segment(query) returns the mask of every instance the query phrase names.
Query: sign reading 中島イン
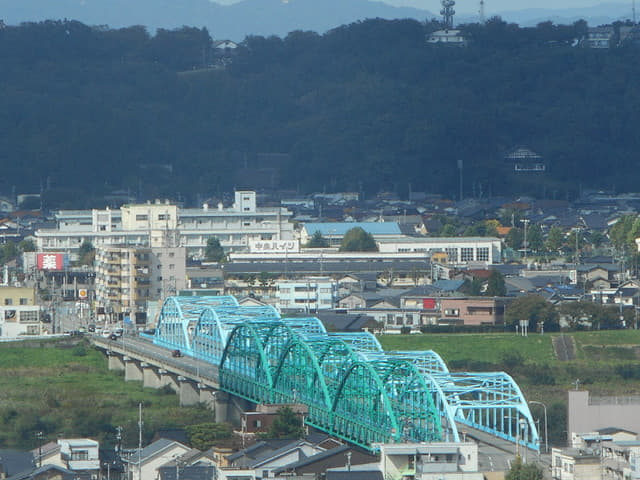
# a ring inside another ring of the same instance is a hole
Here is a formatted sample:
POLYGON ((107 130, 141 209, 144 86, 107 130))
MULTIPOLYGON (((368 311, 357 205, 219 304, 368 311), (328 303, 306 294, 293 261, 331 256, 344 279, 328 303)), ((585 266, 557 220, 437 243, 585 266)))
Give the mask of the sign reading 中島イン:
POLYGON ((251 253, 285 253, 283 252, 295 253, 299 252, 299 240, 257 240, 249 242, 249 248, 251 253))
POLYGON ((67 265, 67 255, 63 253, 37 253, 37 266, 38 270, 55 271, 60 271, 64 269, 67 265))

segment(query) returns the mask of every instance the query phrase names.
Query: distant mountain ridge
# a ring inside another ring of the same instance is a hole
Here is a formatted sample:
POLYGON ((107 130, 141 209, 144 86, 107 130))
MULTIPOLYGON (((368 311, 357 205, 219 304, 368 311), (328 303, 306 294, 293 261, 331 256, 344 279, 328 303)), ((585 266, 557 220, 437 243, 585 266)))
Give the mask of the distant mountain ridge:
POLYGON ((48 19, 74 19, 90 25, 108 25, 113 28, 135 25, 146 25, 152 33, 157 28, 176 28, 184 25, 207 28, 213 38, 227 38, 240 41, 247 35, 273 35, 284 36, 293 30, 310 30, 323 33, 331 28, 369 18, 396 19, 412 18, 418 20, 424 20, 433 16, 429 11, 406 7, 395 7, 381 2, 368 0, 243 0, 232 5, 222 5, 206 0, 57 0, 53 2, 49 0, 0 0, 0 17, 8 24, 16 24, 26 21, 40 21, 48 19))
MULTIPOLYGON (((365 0, 246 0, 230 5, 223 5, 206 0, 0 0, 0 17, 8 24, 13 25, 26 21, 40 21, 48 19, 74 19, 90 25, 108 25, 113 28, 135 25, 145 25, 152 33, 158 28, 176 28, 184 25, 207 28, 214 39, 229 38, 240 42, 247 35, 276 35, 282 37, 293 30, 310 30, 323 33, 331 28, 369 18, 396 19, 409 18, 419 20, 430 19, 437 15, 429 11, 410 7, 396 7, 379 1, 365 0)), ((631 18, 631 5, 626 3, 607 3, 591 7, 563 9, 531 9, 497 12, 487 11, 487 17, 498 15, 507 21, 530 27, 547 20, 557 23, 570 24, 584 17, 591 26, 631 18)), ((462 12, 454 18, 457 24, 478 21, 478 15, 462 12)))

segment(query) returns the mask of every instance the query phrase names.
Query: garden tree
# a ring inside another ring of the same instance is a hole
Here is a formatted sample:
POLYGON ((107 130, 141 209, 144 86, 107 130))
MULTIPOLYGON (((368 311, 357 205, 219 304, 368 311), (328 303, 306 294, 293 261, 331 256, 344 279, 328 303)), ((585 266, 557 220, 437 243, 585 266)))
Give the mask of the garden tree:
POLYGON ((547 236, 546 245, 546 249, 551 252, 557 253, 562 247, 564 240, 564 236, 561 229, 556 226, 552 226, 547 236))
POLYGON ((328 240, 323 237, 320 231, 316 231, 309 240, 306 245, 306 247, 313 248, 325 248, 330 246, 328 240))
POLYGON ((18 248, 14 242, 9 240, 0 247, 0 264, 4 264, 14 259, 18 256, 19 252, 18 248))
POLYGON ((304 430, 301 419, 289 406, 278 409, 276 418, 266 434, 267 438, 299 438, 303 436, 304 430))
POLYGON ((31 239, 23 239, 18 245, 18 249, 22 252, 32 252, 36 251, 36 246, 35 242, 31 239))
POLYGON ((501 224, 496 220, 483 220, 474 223, 474 224, 466 228, 463 234, 465 236, 497 236, 497 227, 501 224))
POLYGON ((542 480, 544 476, 543 469, 536 463, 528 462, 530 463, 523 463, 522 458, 518 455, 513 462, 510 469, 505 476, 505 480, 542 480))
POLYGON ((594 249, 601 247, 604 242, 606 238, 606 236, 601 232, 594 230, 587 232, 587 241, 591 244, 594 249))
POLYGON ((582 321, 599 323, 603 313, 602 310, 603 306, 590 301, 576 301, 574 302, 568 302, 561 304, 558 308, 558 312, 571 327, 574 328, 582 321))
POLYGON ((354 227, 346 232, 341 242, 340 251, 378 251, 377 245, 372 235, 360 227, 354 227))
POLYGON ((580 253, 584 245, 583 233, 582 230, 574 228, 569 233, 566 240, 566 249, 571 252, 576 253, 576 251, 580 253))
POLYGON ((485 295, 493 297, 506 295, 506 288, 505 281, 503 276, 500 272, 496 270, 492 270, 487 283, 487 287, 485 295))
POLYGON ((479 277, 474 277, 470 280, 466 279, 460 290, 470 296, 481 296, 482 294, 483 281, 479 277))
POLYGON ((275 282, 274 277, 271 273, 263 271, 259 273, 258 281, 261 289, 265 290, 266 289, 273 286, 275 282))
POLYGON ((505 244, 509 247, 516 250, 520 249, 522 247, 523 237, 523 232, 519 227, 511 228, 505 238, 505 244))
POLYGON ((444 225, 440 231, 439 236, 446 237, 453 237, 457 235, 457 227, 454 225, 449 223, 444 225))
POLYGON ((629 249, 634 250, 635 248, 635 238, 640 235, 640 219, 635 215, 623 215, 618 220, 610 229, 609 233, 609 237, 614 247, 619 251, 623 252, 629 249))
POLYGON ((78 261, 80 265, 92 265, 94 261, 95 255, 95 249, 90 241, 86 241, 81 244, 78 253, 78 261))
POLYGON ((185 428, 192 447, 202 451, 208 450, 208 449, 224 440, 231 438, 232 434, 232 425, 225 423, 220 423, 208 422, 197 424, 189 425, 185 428))
POLYGON ((540 321, 544 321, 544 327, 545 331, 553 331, 558 329, 558 313, 553 305, 547 302, 542 296, 531 294, 526 296, 517 298, 508 305, 505 312, 505 323, 513 328, 518 324, 520 320, 529 320, 529 332, 535 332, 540 321))
POLYGON ((205 260, 209 262, 223 262, 226 258, 223 247, 222 247, 218 238, 214 237, 210 237, 207 241, 205 252, 205 260))
POLYGON ((542 232, 541 228, 539 224, 532 223, 527 230, 527 239, 528 249, 534 252, 538 252, 542 249, 544 245, 544 241, 542 232))
POLYGON ((523 217, 522 211, 520 209, 512 208, 502 208, 500 211, 500 222, 502 225, 515 227, 520 221, 523 217))

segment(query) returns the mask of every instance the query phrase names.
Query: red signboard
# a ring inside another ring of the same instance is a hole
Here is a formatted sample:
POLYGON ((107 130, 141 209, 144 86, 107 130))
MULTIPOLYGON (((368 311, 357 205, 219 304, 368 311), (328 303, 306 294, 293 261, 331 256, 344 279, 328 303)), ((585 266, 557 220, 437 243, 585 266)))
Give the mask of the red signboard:
POLYGON ((64 253, 37 253, 37 267, 39 270, 54 271, 60 271, 64 269, 64 253))
POLYGON ((434 298, 423 298, 423 309, 428 310, 432 310, 436 308, 436 302, 434 298))

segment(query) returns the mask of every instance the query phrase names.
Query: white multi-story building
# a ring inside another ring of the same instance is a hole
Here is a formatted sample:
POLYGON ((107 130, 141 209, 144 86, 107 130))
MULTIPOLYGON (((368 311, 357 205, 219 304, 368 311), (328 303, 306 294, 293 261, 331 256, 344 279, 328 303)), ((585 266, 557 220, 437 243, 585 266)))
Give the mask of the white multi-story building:
POLYGON ((378 244, 380 253, 397 253, 412 254, 423 253, 429 256, 442 252, 446 253, 446 263, 453 265, 467 265, 472 263, 489 264, 501 263, 502 246, 500 239, 492 237, 431 237, 415 238, 381 240, 378 244))
POLYGON ((277 293, 277 301, 276 306, 281 310, 292 310, 310 312, 333 308, 336 299, 337 283, 328 277, 309 277, 293 281, 280 281, 276 283, 277 293))
POLYGON ((257 207, 256 193, 252 191, 236 191, 234 205, 227 209, 220 204, 214 210, 205 203, 202 208, 180 208, 167 202, 160 202, 123 206, 118 210, 69 210, 56 212, 57 229, 41 229, 35 232, 38 251, 47 252, 51 251, 76 253, 83 242, 91 242, 95 248, 118 245, 158 246, 164 243, 164 237, 171 235, 176 237, 178 245, 186 248, 188 257, 202 258, 209 238, 217 238, 226 251, 242 251, 247 249, 250 242, 272 240, 292 240, 294 224, 290 221, 292 214, 284 207, 257 207))

